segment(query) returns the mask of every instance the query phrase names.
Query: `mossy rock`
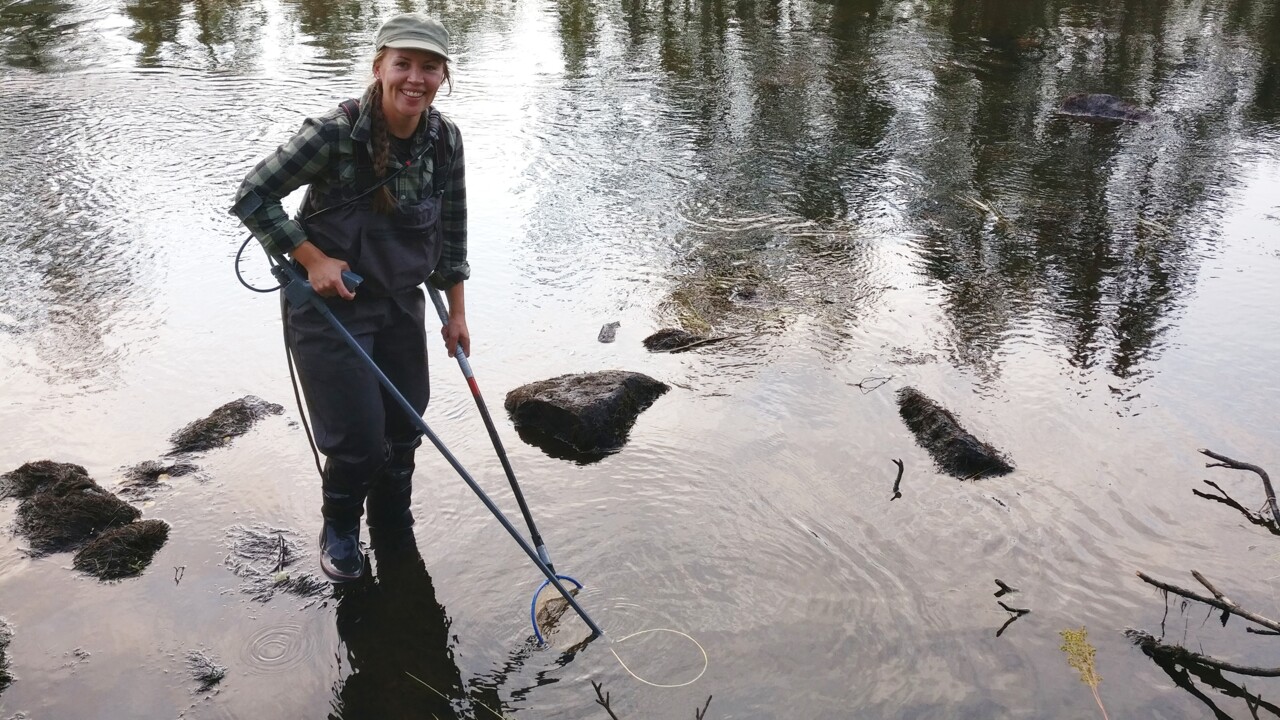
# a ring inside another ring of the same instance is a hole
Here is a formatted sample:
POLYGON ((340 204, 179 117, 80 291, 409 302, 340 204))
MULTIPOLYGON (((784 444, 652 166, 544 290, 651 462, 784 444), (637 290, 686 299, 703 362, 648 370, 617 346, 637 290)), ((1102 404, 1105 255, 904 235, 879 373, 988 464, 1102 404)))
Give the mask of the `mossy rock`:
POLYGON ((224 446, 233 438, 246 433, 255 423, 269 415, 277 415, 283 412, 283 407, 254 396, 246 396, 240 399, 227 403, 214 410, 209 416, 188 424, 171 437, 173 448, 169 454, 196 452, 224 446))
POLYGON ((152 519, 128 524, 107 530, 85 545, 75 555, 73 565, 76 569, 104 580, 114 580, 138 575, 149 565, 155 554, 168 541, 169 525, 161 520, 152 519))
POLYGON ((27 537, 33 550, 39 553, 61 552, 71 549, 91 537, 110 528, 129 524, 140 517, 140 511, 100 486, 86 475, 70 473, 51 479, 46 478, 36 490, 23 499, 17 510, 17 529, 27 537))

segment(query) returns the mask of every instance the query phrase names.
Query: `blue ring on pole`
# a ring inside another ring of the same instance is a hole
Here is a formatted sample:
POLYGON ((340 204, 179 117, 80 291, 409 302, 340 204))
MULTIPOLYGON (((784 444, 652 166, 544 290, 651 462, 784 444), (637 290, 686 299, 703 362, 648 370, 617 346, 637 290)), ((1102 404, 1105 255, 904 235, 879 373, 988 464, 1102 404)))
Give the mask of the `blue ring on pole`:
MULTIPOLYGON (((530 617, 536 640, 540 646, 546 644, 538 626, 536 618, 536 601, 542 591, 552 582, 548 579, 543 581, 533 596, 530 607, 530 617)), ((555 577, 560 580, 566 580, 572 583, 576 587, 573 589, 580 589, 584 586, 580 582, 570 576, 557 574, 555 577)))

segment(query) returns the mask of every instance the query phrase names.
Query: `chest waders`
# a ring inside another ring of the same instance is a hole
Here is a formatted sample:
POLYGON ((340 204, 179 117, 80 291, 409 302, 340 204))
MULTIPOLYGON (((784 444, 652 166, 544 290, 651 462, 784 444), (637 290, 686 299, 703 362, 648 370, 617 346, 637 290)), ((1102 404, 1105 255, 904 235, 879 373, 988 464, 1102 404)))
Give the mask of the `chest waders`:
MULTIPOLYGON (((390 530, 413 523, 408 507, 414 450, 425 435, 546 577, 539 591, 551 584, 597 636, 604 635, 561 582, 562 578, 581 588, 577 580, 555 574, 462 351, 456 353, 538 548, 534 550, 421 417, 429 398, 426 370, 423 292, 418 287, 437 265, 442 248, 439 217, 443 182, 436 182, 447 167, 438 137, 440 120, 434 109, 429 116, 429 148, 436 148, 432 191, 427 199, 385 217, 371 211, 368 197, 424 156, 426 151, 365 191, 343 198, 341 189, 328 198, 315 199, 309 190, 303 205, 308 239, 327 254, 371 275, 367 279, 352 271, 342 276, 351 291, 363 285, 357 299, 328 301, 320 297, 292 264, 279 254, 272 255, 272 272, 281 285, 287 335, 293 343, 304 386, 320 381, 325 392, 307 391, 307 402, 316 426, 316 443, 327 457, 324 469, 324 527, 321 532, 322 568, 335 579, 357 579, 363 572, 363 556, 359 549, 359 516, 368 495, 371 538, 380 524, 390 530), (403 414, 386 407, 378 428, 332 423, 327 410, 336 408, 368 413, 368 403, 352 398, 358 393, 380 405, 397 405, 403 414), (417 342, 385 345, 405 333, 424 338, 414 384, 417 342), (314 375, 326 366, 335 371, 332 383, 314 375), (382 440, 380 455, 369 451, 374 434, 382 440), (388 365, 393 374, 400 375, 394 383, 382 366, 388 365), (380 392, 368 392, 368 381, 375 382, 380 392)), ((242 220, 259 207, 261 199, 250 193, 233 210, 242 220)), ((443 323, 448 321, 444 306, 434 288, 429 289, 443 323)), ((357 176, 368 153, 357 143, 357 176)), ((342 105, 349 118, 356 116, 350 100, 342 105)))

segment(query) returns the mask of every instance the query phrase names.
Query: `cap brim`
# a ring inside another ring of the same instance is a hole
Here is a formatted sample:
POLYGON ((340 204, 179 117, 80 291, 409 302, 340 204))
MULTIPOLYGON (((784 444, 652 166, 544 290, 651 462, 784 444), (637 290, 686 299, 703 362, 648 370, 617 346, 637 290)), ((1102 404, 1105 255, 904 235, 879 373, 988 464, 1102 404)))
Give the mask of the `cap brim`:
POLYGON ((440 46, 436 44, 424 41, 408 39, 400 39, 387 42, 381 47, 397 49, 413 49, 426 51, 438 55, 447 61, 450 59, 446 51, 440 46))

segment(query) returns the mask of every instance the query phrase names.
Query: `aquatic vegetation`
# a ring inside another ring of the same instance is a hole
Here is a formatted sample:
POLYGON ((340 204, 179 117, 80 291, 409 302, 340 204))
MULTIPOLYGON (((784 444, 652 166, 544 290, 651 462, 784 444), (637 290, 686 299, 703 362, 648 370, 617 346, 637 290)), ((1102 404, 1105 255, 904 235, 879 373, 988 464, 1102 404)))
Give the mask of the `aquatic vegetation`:
POLYGON ((269 415, 277 415, 283 412, 283 407, 250 395, 223 405, 214 410, 209 416, 188 424, 170 438, 174 446, 169 455, 181 453, 201 451, 223 446, 233 438, 246 433, 256 422, 269 415))
POLYGON ((1096 649, 1089 643, 1086 628, 1082 626, 1079 630, 1064 630, 1059 632, 1064 641, 1060 649, 1067 654, 1068 664, 1079 672, 1081 681, 1090 687, 1094 698, 1102 713, 1104 720, 1109 720, 1099 693, 1099 686, 1101 678, 1097 671, 1095 659, 1096 649))
POLYGON ((149 565, 155 554, 163 547, 168 537, 169 525, 161 520, 152 519, 127 524, 104 531, 78 551, 74 557, 73 564, 75 568, 104 580, 114 580, 138 575, 149 565))
POLYGON ((200 683, 199 692, 204 692, 211 689, 223 680, 227 673, 227 667, 217 663, 215 658, 206 651, 193 651, 188 652, 186 658, 188 667, 192 673, 193 677, 200 683))
POLYGON ((12 630, 4 620, 0 617, 0 694, 13 682, 13 677, 9 671, 9 662, 7 652, 8 647, 12 639, 12 630))

